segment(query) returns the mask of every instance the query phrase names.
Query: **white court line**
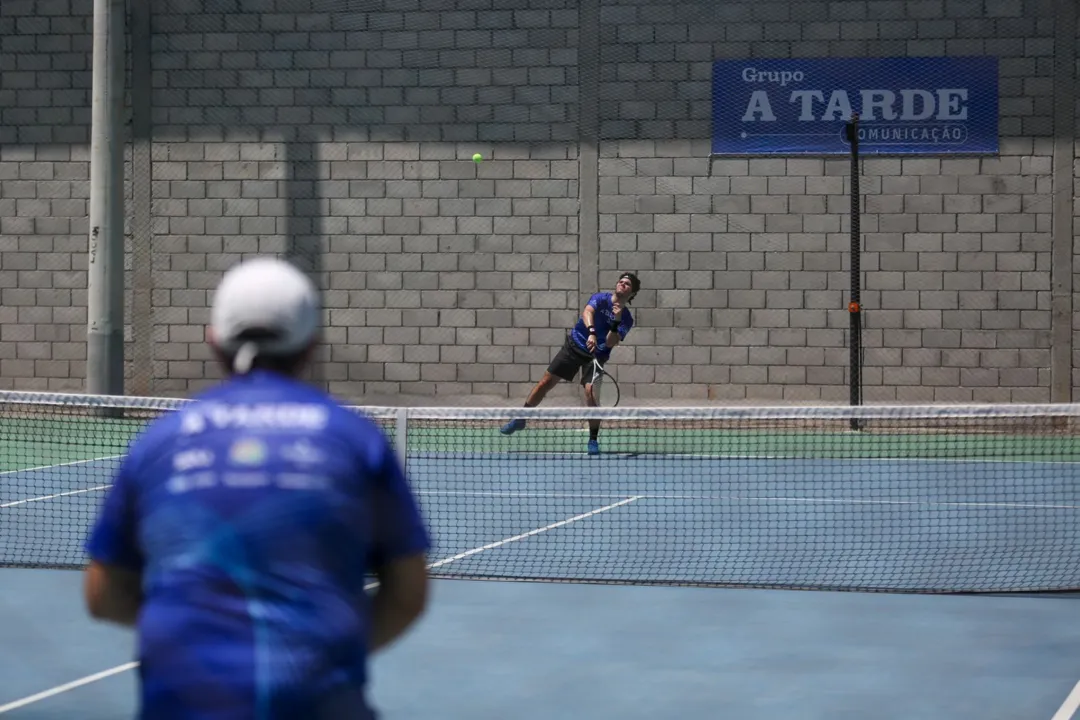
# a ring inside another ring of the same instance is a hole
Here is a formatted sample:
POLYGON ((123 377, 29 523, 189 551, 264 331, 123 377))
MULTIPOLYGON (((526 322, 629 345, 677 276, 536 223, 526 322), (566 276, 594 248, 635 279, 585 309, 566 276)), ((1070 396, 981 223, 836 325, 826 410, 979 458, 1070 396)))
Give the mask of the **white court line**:
MULTIPOLYGON (((67 496, 99 491, 111 487, 111 485, 100 485, 90 488, 84 489, 28 498, 16 501, 0 504, 0 509, 14 507, 27 503, 54 499, 67 496)), ((106 456, 84 460, 5 471, 0 472, 0 476, 45 470, 55 468, 69 467, 106 460, 121 458, 124 455, 116 455, 112 456, 106 456)))
POLYGON ((28 472, 44 470, 54 468, 76 466, 74 465, 86 464, 106 460, 110 460, 125 457, 122 455, 114 455, 69 462, 12 470, 4 471, 0 471, 0 476, 28 472))
POLYGON ((0 509, 14 507, 28 503, 53 499, 103 490, 110 488, 112 484, 105 484, 83 489, 24 499, 0 504, 0 509))
POLYGON ((1078 682, 1067 697, 1062 705, 1050 720, 1071 720, 1080 706, 1080 682, 1078 682))
POLYGON ((518 535, 470 550, 429 565, 429 568, 436 568, 465 558, 477 553, 495 548, 558 528, 596 515, 639 500, 644 496, 639 495, 626 498, 622 500, 594 510, 518 535))
MULTIPOLYGON (((657 494, 642 492, 635 495, 635 499, 654 499, 669 500, 798 503, 810 504, 912 506, 961 508, 1052 509, 1079 510, 1080 505, 1065 504, 951 501, 903 500, 844 498, 819 498, 772 496, 748 496, 713 494, 657 494)), ((625 493, 552 493, 517 491, 463 491, 415 490, 417 496, 433 496, 530 498, 609 499, 625 497, 625 493)), ((0 509, 13 507, 28 503, 110 489, 111 483, 83 489, 13 501, 0 505, 0 509)))
MULTIPOLYGON (((628 497, 616 502, 533 530, 482 546, 461 553, 432 563, 427 566, 428 569, 434 569, 457 561, 478 553, 531 537, 599 514, 636 501, 645 497, 638 494, 638 496, 628 497)), ((365 586, 365 590, 376 588, 379 582, 374 582, 365 586)))
POLYGON ((106 678, 134 668, 139 664, 136 662, 130 662, 71 682, 13 702, 0 707, 0 715, 48 698, 106 678))
MULTIPOLYGON (((465 558, 475 554, 544 533, 639 500, 642 496, 626 497, 620 501, 517 535, 495 542, 431 563, 426 567, 433 569, 465 558)), ((139 663, 134 661, 67 683, 15 701, 0 707, 0 715, 25 706, 123 672, 138 667, 139 663)), ((379 584, 375 582, 365 586, 366 591, 372 589, 379 584)))

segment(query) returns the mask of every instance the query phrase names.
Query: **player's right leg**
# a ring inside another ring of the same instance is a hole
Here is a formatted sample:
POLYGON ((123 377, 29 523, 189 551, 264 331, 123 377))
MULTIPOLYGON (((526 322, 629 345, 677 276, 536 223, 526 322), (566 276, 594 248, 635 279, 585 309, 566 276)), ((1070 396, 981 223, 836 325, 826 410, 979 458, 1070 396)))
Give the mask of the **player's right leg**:
MULTIPOLYGON (((534 407, 540 404, 549 391, 557 385, 560 380, 572 381, 582 366, 582 362, 575 354, 569 346, 570 341, 568 337, 564 345, 552 360, 543 376, 530 393, 525 403, 525 407, 534 407)), ((509 420, 499 431, 507 436, 526 427, 526 421, 521 418, 509 420)))
MULTIPOLYGON (((546 371, 541 379, 534 387, 530 393, 525 403, 525 407, 534 407, 541 403, 548 392, 558 384, 560 378, 553 375, 550 371, 546 371)), ((511 420, 501 427, 500 431, 504 434, 509 435, 525 428, 526 422, 524 419, 519 418, 511 420)))
POLYGON ((560 378, 554 375, 550 371, 546 371, 543 376, 530 393, 525 403, 525 407, 534 407, 540 404, 546 396, 548 392, 556 386, 560 382, 560 378))

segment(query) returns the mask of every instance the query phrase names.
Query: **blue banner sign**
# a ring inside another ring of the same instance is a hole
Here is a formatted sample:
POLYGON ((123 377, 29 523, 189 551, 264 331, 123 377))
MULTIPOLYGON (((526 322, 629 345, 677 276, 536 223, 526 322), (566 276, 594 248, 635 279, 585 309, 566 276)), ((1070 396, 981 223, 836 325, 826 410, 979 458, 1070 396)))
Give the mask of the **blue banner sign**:
POLYGON ((900 57, 716 60, 713 69, 713 134, 712 151, 714 155, 826 155, 849 154, 850 147, 845 128, 853 113, 859 113, 859 149, 862 154, 894 155, 991 154, 998 153, 998 66, 996 57, 900 57))

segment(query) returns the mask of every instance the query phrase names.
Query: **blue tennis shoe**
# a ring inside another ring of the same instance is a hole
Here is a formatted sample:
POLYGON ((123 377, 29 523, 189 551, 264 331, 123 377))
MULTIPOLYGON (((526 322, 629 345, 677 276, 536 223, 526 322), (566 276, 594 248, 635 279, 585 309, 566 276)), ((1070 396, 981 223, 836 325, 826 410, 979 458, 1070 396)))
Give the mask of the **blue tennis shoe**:
POLYGON ((510 435, 518 431, 523 430, 526 426, 526 421, 523 419, 515 419, 510 421, 500 428, 500 432, 505 435, 510 435))

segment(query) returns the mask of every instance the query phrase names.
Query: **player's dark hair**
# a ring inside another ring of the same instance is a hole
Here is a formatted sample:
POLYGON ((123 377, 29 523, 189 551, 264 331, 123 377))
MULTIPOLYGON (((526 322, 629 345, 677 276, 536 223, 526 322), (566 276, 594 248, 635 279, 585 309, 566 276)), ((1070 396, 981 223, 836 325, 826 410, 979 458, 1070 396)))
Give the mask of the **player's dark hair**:
POLYGON ((627 279, 631 282, 632 292, 628 300, 628 304, 635 298, 641 286, 640 281, 636 275, 630 272, 625 272, 620 275, 619 280, 627 279))

